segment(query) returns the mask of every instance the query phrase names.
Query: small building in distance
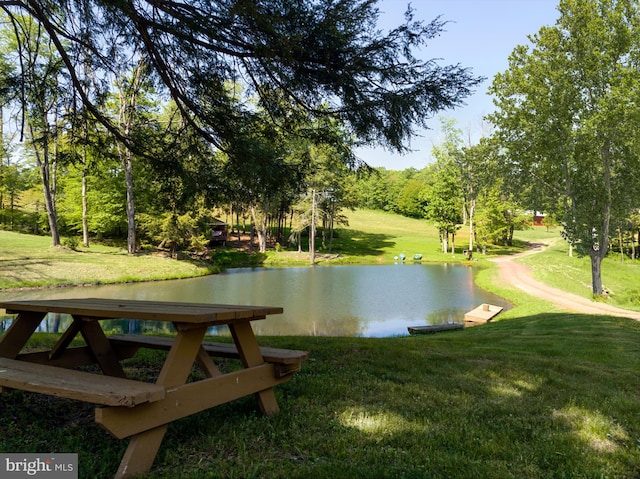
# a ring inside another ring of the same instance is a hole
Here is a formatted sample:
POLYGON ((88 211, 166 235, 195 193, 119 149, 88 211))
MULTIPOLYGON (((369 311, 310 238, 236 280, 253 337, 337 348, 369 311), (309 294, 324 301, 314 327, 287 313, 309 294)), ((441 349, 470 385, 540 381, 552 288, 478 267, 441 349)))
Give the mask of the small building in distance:
POLYGON ((210 246, 219 245, 225 245, 227 238, 227 223, 215 218, 213 222, 209 223, 210 228, 210 237, 209 244, 210 246))
POLYGON ((544 226, 544 225, 543 221, 546 216, 546 214, 541 212, 535 211, 537 212, 533 212, 533 226, 544 226))

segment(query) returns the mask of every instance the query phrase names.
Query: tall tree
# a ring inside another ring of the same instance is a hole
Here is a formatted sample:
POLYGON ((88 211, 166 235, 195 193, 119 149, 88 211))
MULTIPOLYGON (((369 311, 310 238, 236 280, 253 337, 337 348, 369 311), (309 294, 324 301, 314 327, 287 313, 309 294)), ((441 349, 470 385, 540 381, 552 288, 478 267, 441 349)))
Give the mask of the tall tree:
MULTIPOLYGON (((130 138, 136 126, 136 121, 138 117, 138 106, 140 102, 141 91, 143 87, 145 64, 144 60, 140 58, 130 77, 122 76, 117 81, 118 126, 126 138, 130 138)), ((125 142, 117 141, 117 147, 119 156, 125 173, 127 228, 127 249, 129 254, 134 254, 136 250, 135 203, 133 167, 133 160, 134 152, 125 142)))
POLYGON ((440 66, 433 60, 420 60, 414 55, 416 51, 442 32, 445 22, 437 19, 428 23, 415 21, 413 11, 408 7, 404 23, 384 34, 376 24, 379 14, 375 0, 265 0, 246 2, 227 0, 192 0, 185 2, 74 0, 55 2, 47 0, 0 0, 0 6, 10 17, 28 13, 46 30, 83 101, 92 114, 122 140, 143 151, 143 145, 134 143, 103 111, 97 99, 81 80, 86 58, 71 55, 73 44, 82 43, 84 49, 91 51, 92 71, 108 85, 116 60, 122 53, 136 49, 148 60, 150 68, 187 120, 215 145, 222 146, 231 135, 234 118, 250 111, 250 107, 239 107, 227 93, 225 84, 230 80, 249 83, 248 93, 263 96, 267 110, 276 117, 283 105, 267 101, 271 90, 285 91, 288 104, 304 107, 305 114, 337 116, 350 126, 350 133, 364 142, 377 142, 402 151, 418 126, 427 126, 428 119, 437 111, 459 105, 481 80, 460 66, 440 66))
POLYGON ((601 263, 607 252, 612 217, 625 217, 632 205, 637 204, 632 196, 638 181, 628 172, 637 171, 639 155, 638 132, 640 121, 637 105, 640 92, 640 5, 634 0, 561 0, 559 6, 560 17, 555 25, 543 28, 531 38, 532 47, 518 46, 509 57, 509 70, 495 77, 490 91, 496 96, 497 112, 490 117, 497 128, 496 134, 506 150, 503 157, 512 173, 512 178, 536 194, 562 198, 561 220, 568 240, 591 257, 592 290, 595 295, 603 293, 601 263))
POLYGON ((440 236, 443 254, 448 252, 449 238, 451 234, 451 252, 455 252, 455 235, 462 222, 462 207, 463 199, 456 167, 450 159, 443 159, 432 165, 433 173, 430 182, 423 194, 426 205, 427 218, 434 221, 440 232, 440 236))
POLYGON ((18 96, 23 116, 23 129, 25 120, 29 141, 41 175, 43 197, 53 246, 60 245, 56 205, 56 174, 59 131, 59 118, 64 88, 62 60, 45 30, 29 16, 11 16, 4 35, 14 32, 13 48, 21 69, 21 82, 18 96))
POLYGON ((459 165, 461 174, 461 183, 465 205, 465 209, 469 227, 469 255, 474 252, 474 241, 477 236, 476 227, 476 215, 479 209, 478 198, 482 195, 486 195, 489 191, 503 184, 496 161, 495 146, 490 138, 483 137, 477 144, 464 147, 459 165))
POLYGON ((441 123, 443 142, 432 147, 432 154, 436 161, 432 168, 433 174, 429 186, 426 191, 427 211, 427 217, 436 222, 441 234, 443 252, 447 252, 449 234, 452 238, 452 252, 454 252, 455 244, 455 233, 460 227, 464 201, 464 190, 461 186, 459 165, 462 154, 462 131, 455 126, 455 120, 442 118, 441 123))
POLYGON ((236 138, 226 147, 227 153, 222 155, 224 164, 222 171, 222 178, 229 186, 238 190, 250 212, 257 232, 260 252, 266 251, 268 217, 276 211, 280 205, 282 197, 292 190, 299 191, 302 187, 301 179, 303 167, 300 161, 289 161, 285 138, 280 130, 276 128, 261 114, 246 117, 244 122, 236 122, 236 138))

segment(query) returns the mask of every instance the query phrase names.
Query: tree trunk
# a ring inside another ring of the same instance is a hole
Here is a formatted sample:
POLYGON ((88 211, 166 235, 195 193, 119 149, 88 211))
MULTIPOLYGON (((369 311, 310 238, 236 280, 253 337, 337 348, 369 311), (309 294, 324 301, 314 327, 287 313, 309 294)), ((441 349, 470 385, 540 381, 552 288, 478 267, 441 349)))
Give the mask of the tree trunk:
MULTIPOLYGON (((129 254, 134 254, 136 250, 135 215, 135 209, 133 171, 133 153, 127 146, 118 141, 118 150, 125 174, 126 193, 127 235, 127 245, 129 254)), ((119 92, 120 96, 119 101, 120 103, 119 122, 124 131, 124 135, 128 137, 131 133, 132 128, 135 120, 135 112, 143 74, 144 61, 140 60, 134 73, 134 77, 129 92, 131 97, 125 98, 122 86, 119 92)))
POLYGON ((474 243, 474 223, 473 218, 474 220, 475 206, 475 200, 471 200, 469 210, 469 254, 471 255, 473 251, 474 243))
POLYGON ((603 219, 601 227, 598 233, 597 241, 590 250, 592 277, 592 291, 594 295, 602 295, 604 291, 602 280, 601 263, 607 253, 608 246, 612 199, 611 188, 611 151, 606 143, 601 149, 601 154, 603 162, 604 178, 606 197, 604 204, 603 219))
POLYGON ((40 168, 43 181, 43 193, 45 201, 45 205, 51 234, 52 246, 60 246, 60 238, 57 223, 57 213, 55 209, 55 204, 53 199, 53 195, 51 191, 50 181, 48 169, 48 166, 45 162, 40 168))
POLYGON ((126 199, 127 233, 127 250, 129 254, 135 254, 136 250, 135 221, 135 209, 134 190, 132 153, 126 146, 119 142, 117 146, 125 175, 126 199))
POLYGON ((57 215, 54 198, 51 188, 49 152, 49 144, 47 140, 48 132, 42 132, 45 136, 41 146, 35 142, 33 129, 31 127, 31 137, 37 163, 40 171, 42 183, 42 188, 45 204, 52 242, 52 246, 60 246, 60 238, 57 223, 57 215))
POLYGON ((329 226, 330 230, 330 237, 329 242, 328 253, 332 253, 332 247, 334 235, 335 212, 335 202, 331 200, 330 215, 330 222, 329 226))
MULTIPOLYGON (((237 232, 238 245, 241 245, 241 238, 240 221, 239 212, 236 213, 237 232)), ((243 226, 243 233, 244 231, 244 224, 243 226)))
POLYGON ((624 264, 624 255, 625 257, 624 250, 624 244, 623 233, 622 229, 619 229, 618 232, 619 247, 621 256, 621 263, 624 264))
POLYGON ((310 264, 312 267, 315 263, 315 249, 316 219, 316 191, 312 189, 312 203, 311 220, 309 230, 309 242, 310 264))
POLYGON ((135 254, 136 250, 135 214, 134 188, 133 175, 132 152, 127 148, 124 155, 123 164, 125 174, 126 192, 126 204, 127 226, 127 245, 129 254, 135 254))
POLYGON ((264 210, 259 218, 258 216, 258 212, 255 206, 251 206, 251 213, 253 218, 253 222, 255 225, 259 225, 259 227, 256 227, 256 231, 258 238, 259 252, 263 253, 266 252, 267 236, 267 216, 264 210))
POLYGON ((84 247, 87 248, 89 247, 88 216, 88 211, 87 188, 87 180, 86 167, 84 167, 82 173, 82 221, 83 243, 84 247))
POLYGON ((326 241, 327 221, 326 216, 323 215, 321 238, 321 247, 324 251, 326 248, 326 241))
POLYGON ((592 292, 594 296, 601 295, 603 294, 604 290, 602 282, 601 269, 601 265, 602 259, 599 250, 595 250, 592 248, 590 252, 591 263, 592 281, 592 292))
MULTIPOLYGON (((0 178, 4 176, 3 173, 5 156, 4 137, 4 124, 3 109, 0 105, 0 178)), ((1 188, 0 191, 0 209, 3 209, 3 196, 1 188)))
POLYGON ((86 118, 83 123, 83 131, 84 143, 82 147, 82 168, 81 187, 82 219, 81 217, 82 224, 83 246, 88 249, 89 246, 88 214, 88 209, 87 188, 88 184, 87 173, 88 169, 87 160, 87 156, 88 130, 86 118))

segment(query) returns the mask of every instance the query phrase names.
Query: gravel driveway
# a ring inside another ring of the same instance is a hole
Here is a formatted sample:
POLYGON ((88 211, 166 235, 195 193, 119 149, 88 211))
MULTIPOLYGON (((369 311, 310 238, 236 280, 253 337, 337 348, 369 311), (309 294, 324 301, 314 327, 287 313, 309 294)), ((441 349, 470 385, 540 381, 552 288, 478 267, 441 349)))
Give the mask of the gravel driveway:
POLYGON ((631 318, 640 321, 640 312, 631 311, 587 299, 546 285, 534 279, 531 275, 529 267, 517 261, 519 257, 538 253, 550 244, 537 243, 530 250, 520 254, 496 258, 492 260, 499 265, 501 281, 511 285, 531 295, 550 302, 562 309, 569 311, 586 314, 599 314, 631 318))

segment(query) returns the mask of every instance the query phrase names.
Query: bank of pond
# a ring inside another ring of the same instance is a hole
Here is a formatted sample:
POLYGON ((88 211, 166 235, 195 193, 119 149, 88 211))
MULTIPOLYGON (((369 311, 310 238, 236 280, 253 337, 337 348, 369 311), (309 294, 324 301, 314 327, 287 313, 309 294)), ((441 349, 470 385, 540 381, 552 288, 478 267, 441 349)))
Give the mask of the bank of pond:
MULTIPOLYGON (((485 302, 508 309, 511 305, 502 298, 479 288, 474 281, 474 267, 457 264, 400 263, 391 265, 376 265, 229 269, 219 274, 196 278, 166 281, 69 288, 63 289, 0 293, 1 299, 42 299, 92 297, 126 299, 279 306, 284 308, 284 313, 252 324, 257 335, 333 336, 354 337, 387 337, 408 335, 408 327, 449 323, 462 321, 465 313, 485 302)), ((156 333, 169 332, 163 324, 156 325, 123 320, 115 320, 102 325, 110 333, 156 333)), ((50 316, 41 325, 41 330, 55 332, 62 329, 70 318, 50 316)), ((211 334, 227 335, 228 331, 224 327, 210 330, 211 334)), ((0 319, 0 330, 7 327, 12 317, 0 319)))

